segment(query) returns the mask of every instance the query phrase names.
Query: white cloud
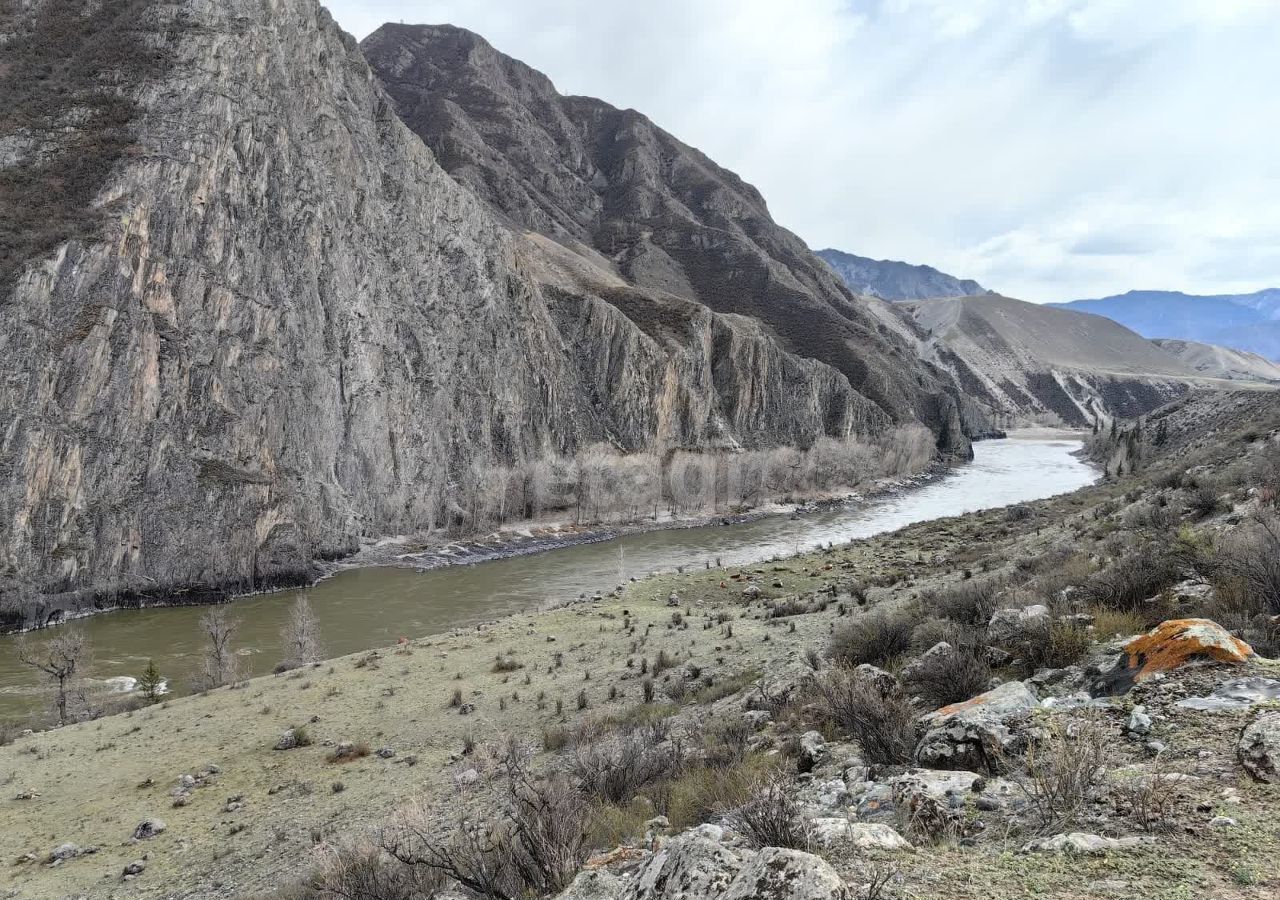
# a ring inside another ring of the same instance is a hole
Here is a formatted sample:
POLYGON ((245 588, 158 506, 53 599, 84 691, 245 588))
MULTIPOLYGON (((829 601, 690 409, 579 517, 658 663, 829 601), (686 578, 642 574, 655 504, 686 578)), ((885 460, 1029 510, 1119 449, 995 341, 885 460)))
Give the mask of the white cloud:
POLYGON ((562 0, 336 0, 330 6, 343 25, 361 37, 383 21, 448 22, 477 31, 497 47, 547 73, 560 89, 635 108, 761 188, 776 218, 813 245, 931 264, 1027 300, 1069 299, 1145 287, 1211 292, 1280 285, 1280 92, 1275 91, 1275 47, 1280 46, 1280 6, 1270 0, 658 0, 641 5, 562 0))

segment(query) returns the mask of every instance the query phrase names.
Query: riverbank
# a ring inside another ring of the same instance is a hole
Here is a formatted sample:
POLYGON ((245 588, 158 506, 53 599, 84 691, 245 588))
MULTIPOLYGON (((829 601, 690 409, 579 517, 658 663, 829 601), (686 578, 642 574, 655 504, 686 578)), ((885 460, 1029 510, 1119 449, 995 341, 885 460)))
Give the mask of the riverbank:
MULTIPOLYGON (((710 566, 751 564, 902 527, 913 522, 961 513, 983 504, 1004 505, 1069 490, 1092 481, 1096 473, 1070 454, 1072 441, 1011 440, 980 443, 976 461, 953 470, 951 477, 916 478, 911 486, 884 484, 875 501, 815 505, 800 513, 767 515, 736 524, 689 528, 642 529, 607 540, 588 541, 528 555, 497 554, 498 558, 469 565, 356 567, 341 571, 306 589, 329 655, 341 655, 416 637, 611 592, 624 583, 660 572, 703 570, 710 566)), ((93 678, 137 677, 152 658, 181 695, 200 663, 203 641, 197 620, 205 613, 198 607, 157 607, 89 618, 79 623, 96 649, 93 678)), ((265 674, 282 658, 281 635, 295 592, 245 596, 228 609, 240 625, 236 640, 242 651, 241 670, 245 675, 265 674)), ((38 701, 36 675, 0 651, 0 717, 22 714, 38 701)))

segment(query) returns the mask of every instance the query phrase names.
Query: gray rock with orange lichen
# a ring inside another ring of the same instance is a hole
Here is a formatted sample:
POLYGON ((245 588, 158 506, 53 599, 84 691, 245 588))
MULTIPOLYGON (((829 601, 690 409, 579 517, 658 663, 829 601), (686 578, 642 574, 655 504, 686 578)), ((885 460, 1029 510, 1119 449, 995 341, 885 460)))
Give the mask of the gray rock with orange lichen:
POLYGON ((1023 739, 1016 725, 1040 704, 1034 692, 1024 682, 1008 682, 969 700, 948 706, 926 716, 921 720, 927 729, 916 750, 918 764, 932 768, 990 771, 1000 769, 1000 758, 1017 747, 1023 739))

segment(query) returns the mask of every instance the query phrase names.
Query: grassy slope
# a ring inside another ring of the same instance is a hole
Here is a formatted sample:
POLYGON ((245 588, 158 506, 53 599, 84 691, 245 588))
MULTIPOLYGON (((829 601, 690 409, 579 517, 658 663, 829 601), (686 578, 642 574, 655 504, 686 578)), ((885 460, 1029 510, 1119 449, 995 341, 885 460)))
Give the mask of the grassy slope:
MULTIPOLYGON (((347 656, 299 673, 270 677, 129 714, 26 737, 0 750, 0 854, 6 859, 0 884, 21 896, 212 897, 267 890, 318 861, 317 842, 358 833, 416 795, 449 808, 455 803, 454 775, 485 758, 485 749, 510 732, 536 742, 543 726, 631 710, 639 700, 639 676, 625 662, 666 652, 727 684, 743 673, 795 670, 806 648, 821 648, 839 617, 839 608, 778 620, 763 619, 761 602, 745 602, 733 570, 658 577, 629 586, 625 596, 540 614, 516 616, 473 630, 420 640, 384 651, 376 667, 347 656), (210 763, 223 769, 185 808, 171 809, 169 793, 179 776, 210 763), (394 759, 367 758, 341 765, 326 762, 329 741, 360 741, 397 750, 394 759), (101 847, 98 853, 50 869, 38 861, 7 865, 26 853, 42 857, 64 841, 101 847), (314 746, 287 752, 270 750, 282 729, 311 720, 314 746), (149 815, 164 819, 168 831, 143 845, 128 843, 134 826, 149 815), (120 883, 121 867, 149 851, 148 870, 135 883, 120 883), (495 655, 511 651, 526 667, 514 673, 493 673, 495 655), (675 628, 666 597, 677 590, 691 627, 675 628), (732 614, 733 637, 702 622, 721 610, 732 614), (466 717, 446 707, 456 687, 477 710, 466 717), (475 756, 452 760, 469 736, 481 746, 475 756), (225 812, 228 798, 243 795, 243 808, 225 812), (586 712, 574 708, 581 689, 590 697, 586 712), (637 628, 635 638, 622 629, 627 611, 637 628), (38 794, 32 800, 13 799, 24 790, 38 794), (651 626, 643 646, 632 645, 651 626)), ((1280 842, 1274 823, 1280 797, 1230 777, 1245 793, 1241 829, 1165 839, 1158 847, 1081 863, 981 850, 937 849, 900 860, 910 897, 1094 896, 1090 881, 1127 880, 1130 891, 1151 897, 1262 896, 1277 885, 1280 842)), ((1013 522, 1001 510, 935 522, 755 570, 766 599, 820 589, 853 578, 887 585, 871 590, 871 603, 895 602, 963 569, 997 568, 1010 558, 1032 555, 1094 523, 1093 508, 1120 499, 1133 482, 1099 486, 1036 504, 1034 518, 1013 522)), ((1200 735, 1190 730, 1176 739, 1224 743, 1237 729, 1215 726, 1200 735)), ((861 862, 834 861, 856 879, 861 862)), ((695 700, 686 700, 685 718, 702 716, 695 700)))

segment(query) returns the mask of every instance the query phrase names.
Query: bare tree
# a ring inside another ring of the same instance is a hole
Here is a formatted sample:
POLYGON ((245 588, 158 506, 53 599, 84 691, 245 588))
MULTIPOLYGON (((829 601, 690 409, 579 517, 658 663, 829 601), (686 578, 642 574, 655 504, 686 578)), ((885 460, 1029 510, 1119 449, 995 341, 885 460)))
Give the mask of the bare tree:
POLYGON ((303 593, 296 600, 281 634, 282 642, 285 655, 280 669, 296 668, 317 663, 321 657, 321 647, 318 622, 311 608, 307 594, 303 593))
POLYGON ((199 626, 207 641, 201 675, 197 678, 197 687, 206 690, 225 685, 235 681, 236 677, 237 661, 231 645, 240 624, 238 620, 231 618, 223 608, 213 608, 199 619, 199 626))
POLYGON ((77 629, 69 629, 35 648, 23 639, 18 646, 18 657, 21 662, 49 676, 55 683, 55 702, 60 726, 68 723, 68 697, 78 672, 87 666, 90 647, 87 639, 83 632, 77 629))

